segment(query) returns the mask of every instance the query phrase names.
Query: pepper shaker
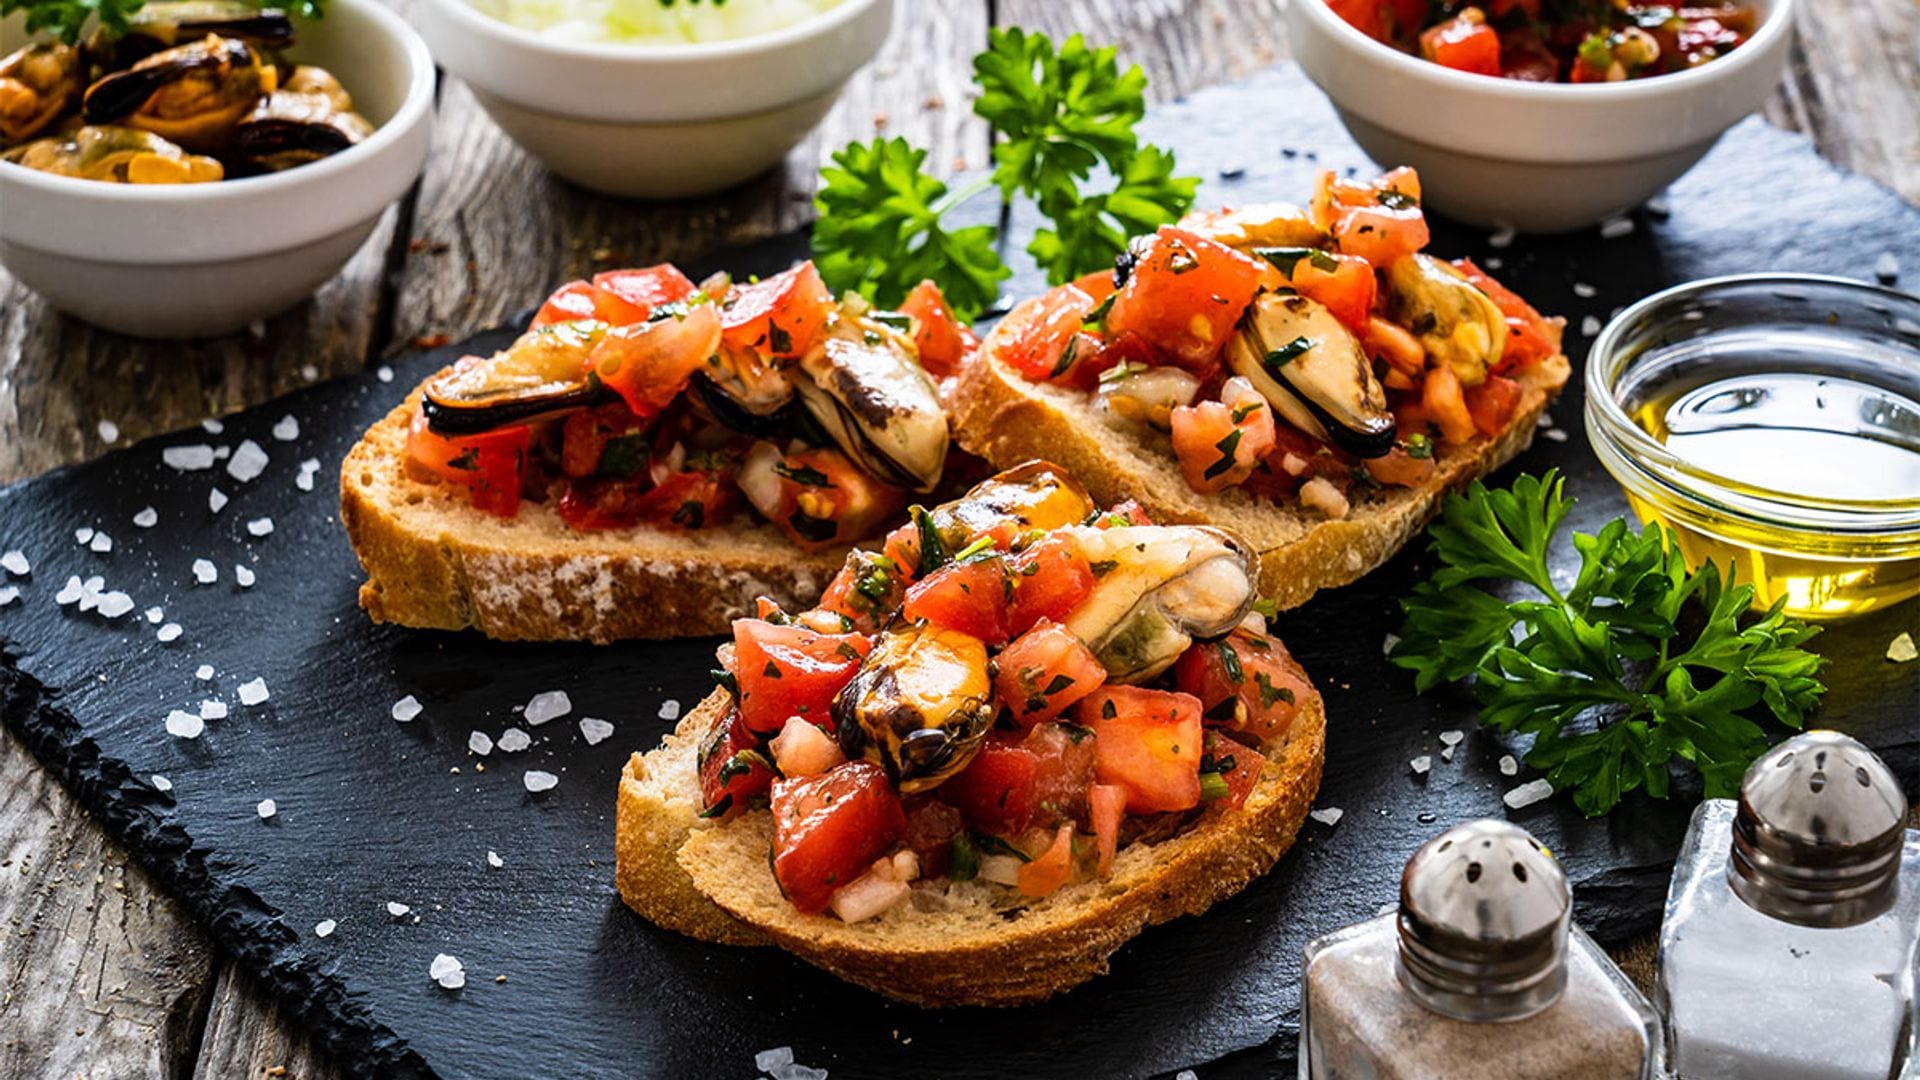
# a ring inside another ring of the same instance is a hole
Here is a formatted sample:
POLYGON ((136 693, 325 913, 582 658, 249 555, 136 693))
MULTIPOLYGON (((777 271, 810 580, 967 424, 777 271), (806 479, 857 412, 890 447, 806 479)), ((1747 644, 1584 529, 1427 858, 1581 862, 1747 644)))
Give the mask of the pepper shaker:
POLYGON ((1301 1080, 1444 1080, 1497 1077, 1507 1080, 1646 1080, 1654 1075, 1662 1043, 1654 1011, 1606 955, 1571 920, 1571 897, 1563 871, 1549 853, 1527 831, 1503 821, 1479 820, 1453 827, 1420 847, 1403 869, 1398 910, 1315 939, 1306 946, 1300 1072, 1301 1080))
POLYGON ((1920 1020, 1914 985, 1920 974, 1920 832, 1904 829, 1907 799, 1886 764, 1859 742, 1833 731, 1809 731, 1762 755, 1744 776, 1739 800, 1709 800, 1696 811, 1671 882, 1660 946, 1655 997, 1665 1022, 1669 1075, 1695 1080, 1733 1076, 1759 1080, 1873 1080, 1920 1075, 1915 1046, 1920 1020))

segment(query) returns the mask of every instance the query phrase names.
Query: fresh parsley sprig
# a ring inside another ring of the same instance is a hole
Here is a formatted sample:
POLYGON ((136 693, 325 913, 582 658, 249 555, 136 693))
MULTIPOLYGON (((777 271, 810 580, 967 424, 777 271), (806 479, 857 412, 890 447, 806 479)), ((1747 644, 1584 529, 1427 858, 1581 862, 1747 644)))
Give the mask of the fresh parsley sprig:
POLYGON ((1797 730, 1825 688, 1816 678, 1824 660, 1800 647, 1818 630, 1782 614, 1780 603, 1758 617, 1747 617, 1753 587, 1731 584, 1712 563, 1689 571, 1672 534, 1657 526, 1638 532, 1621 518, 1571 540, 1581 559, 1579 573, 1564 589, 1549 571, 1548 549, 1573 504, 1556 472, 1542 478, 1523 476, 1509 490, 1491 490, 1476 481, 1464 496, 1451 496, 1429 535, 1440 567, 1401 602, 1406 619, 1391 662, 1415 672, 1417 691, 1469 677, 1481 706, 1480 722, 1502 732, 1536 737, 1526 759, 1590 817, 1605 813, 1636 788, 1664 799, 1676 757, 1700 772, 1708 798, 1734 796, 1746 767, 1774 741, 1748 714, 1762 705, 1780 723, 1797 730), (1481 586, 1510 581, 1529 587, 1539 599, 1504 600, 1481 586))
POLYGON ((956 314, 970 321, 991 305, 1009 272, 998 252, 990 225, 946 230, 943 215, 985 191, 998 189, 1003 199, 1031 197, 1051 226, 1038 230, 1028 250, 1055 284, 1110 265, 1130 236, 1175 220, 1192 205, 1198 179, 1176 176, 1173 154, 1139 142, 1133 128, 1145 113, 1145 75, 1136 65, 1121 71, 1114 47, 1093 48, 1077 33, 1058 46, 1047 36, 1012 28, 991 31, 988 48, 973 61, 980 92, 973 109, 999 132, 992 175, 956 192, 922 170, 926 154, 898 138, 851 144, 834 155, 822 174, 812 246, 822 275, 832 288, 866 291, 881 307, 897 304, 922 278, 936 281, 956 314), (1104 170, 1113 187, 1106 191, 1083 191, 1097 169, 1104 170))

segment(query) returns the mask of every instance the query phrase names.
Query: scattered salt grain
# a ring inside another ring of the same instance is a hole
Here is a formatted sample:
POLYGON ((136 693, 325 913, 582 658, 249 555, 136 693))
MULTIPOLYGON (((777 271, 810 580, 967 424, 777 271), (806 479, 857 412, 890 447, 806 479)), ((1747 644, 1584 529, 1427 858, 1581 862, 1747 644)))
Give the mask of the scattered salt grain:
POLYGON ((1595 286, 1582 282, 1576 282, 1572 284, 1572 291, 1578 297, 1585 299, 1589 299, 1597 296, 1598 290, 1595 286))
POLYGON ((1495 249, 1504 249, 1510 246, 1516 237, 1516 230, 1511 226, 1504 225, 1488 236, 1487 241, 1488 246, 1495 249))
POLYGON ((180 471, 198 471, 211 468, 215 460, 214 450, 209 444, 194 444, 192 445, 167 447, 162 452, 162 460, 165 465, 180 471))
POLYGON ((403 723, 411 721, 421 714, 423 707, 415 695, 409 694, 395 702, 390 709, 390 713, 393 719, 403 723))
POLYGON ((614 725, 602 719, 587 717, 579 720, 579 727, 583 738, 589 746, 596 745, 608 738, 614 731, 614 725))
POLYGON ((1486 269, 1497 271, 1504 267, 1504 260, 1498 256, 1488 256, 1484 261, 1486 269))
POLYGON ((572 708, 570 698, 566 691, 557 690, 538 693, 525 706, 523 717, 530 726, 539 726, 570 713, 572 708))
POLYGON ((228 706, 222 701, 209 699, 202 701, 199 707, 199 714, 202 719, 209 720, 225 719, 229 714, 228 706))
POLYGON ((486 857, 489 866, 497 869, 504 867, 504 860, 494 850, 488 850, 486 857))
POLYGON ((277 815, 277 803, 272 798, 260 800, 256 807, 257 814, 263 820, 269 819, 277 815))
POLYGON ((320 468, 319 460, 310 458, 302 461, 295 479, 296 488, 304 492, 312 492, 315 487, 315 478, 320 468))
POLYGON ((464 987, 466 978, 463 966, 459 959, 449 954, 438 954, 430 964, 429 975, 443 990, 457 990, 464 987))
POLYGON ((150 782, 155 789, 162 792, 170 792, 173 788, 172 782, 166 776, 159 774, 154 774, 149 778, 150 782))
POLYGON ((1910 662, 1920 657, 1920 649, 1916 648, 1915 641, 1909 632, 1903 631, 1890 642, 1886 652, 1886 658, 1890 661, 1898 663, 1910 662))
POLYGON ((206 681, 211 680, 215 674, 215 670, 211 664, 202 664, 196 669, 195 676, 198 680, 206 681))
POLYGON ((410 913, 411 909, 409 905, 395 901, 387 901, 386 908, 390 916, 397 918, 403 917, 410 913))
POLYGON ((127 593, 118 590, 106 593, 99 598, 97 609, 99 614, 108 619, 116 619, 125 615, 134 609, 135 603, 127 593))
POLYGON ((109 553, 113 547, 113 542, 109 534, 103 531, 96 531, 88 544, 90 550, 96 553, 109 553))
POLYGON ((97 607, 103 598, 103 593, 105 585, 104 578, 97 574, 86 579, 82 584, 82 591, 78 601, 78 611, 88 611, 97 607))
POLYGON ((529 734, 517 728, 509 728, 504 731, 497 741, 496 746, 504 752, 519 752, 528 749, 531 744, 531 738, 529 734))
POLYGON ((0 588, 0 607, 4 607, 12 603, 18 599, 19 593, 18 587, 13 585, 7 585, 0 588))
POLYGON ((1399 635, 1389 632, 1383 637, 1382 652, 1384 656, 1391 656, 1395 648, 1402 640, 1399 635))
POLYGON ((217 514, 227 505, 229 497, 217 487, 210 489, 208 497, 208 506, 210 512, 217 514))
POLYGON ((227 462, 226 472, 236 480, 243 483, 252 481, 264 472, 271 459, 258 443, 251 439, 245 439, 227 462))
POLYGON ((676 699, 668 699, 661 704, 658 713, 659 719, 670 721, 677 720, 681 712, 681 703, 676 699))
POLYGON ((1175 1074, 1174 1080, 1198 1080, 1198 1076, 1196 1072, 1190 1069, 1187 1069, 1175 1074))
POLYGON ((179 638, 183 632, 183 628, 177 623, 170 622, 160 627, 156 635, 157 639, 163 643, 169 643, 179 638))
POLYGON ((331 936, 337 927, 337 921, 330 919, 319 921, 314 927, 313 931, 316 938, 325 938, 331 936))
POLYGON ((1316 809, 1309 813, 1309 817, 1318 822, 1330 827, 1336 825, 1344 815, 1344 811, 1336 807, 1316 809))
POLYGON ((134 525, 143 529, 150 528, 157 524, 158 518, 157 510, 151 506, 147 506, 135 514, 132 519, 134 525))
POLYGON ((1430 770, 1432 762, 1431 756, 1425 754, 1410 759, 1409 765, 1412 772, 1418 776, 1425 776, 1430 770))
POLYGON ((1517 774, 1518 768, 1518 761, 1513 755, 1509 754, 1501 757, 1498 762, 1498 769, 1503 776, 1513 776, 1517 774))
POLYGON ((1629 217, 1620 216, 1607 219, 1602 222, 1599 227, 1599 235, 1604 239, 1616 239, 1632 234, 1635 230, 1635 222, 1629 217))
POLYGON ((527 791, 534 793, 540 793, 553 789, 558 783, 558 777, 552 773, 541 770, 529 770, 524 777, 524 785, 527 791))
POLYGON ((169 712, 165 720, 165 731, 176 738, 189 739, 198 739, 205 730, 205 722, 197 715, 176 709, 169 712))
POLYGON ((250 588, 256 583, 256 576, 253 570, 243 565, 236 564, 234 570, 236 584, 243 588, 250 588))
POLYGON ((1451 746, 1445 746, 1440 753, 1441 761, 1449 763, 1454 759, 1455 747, 1451 746))
POLYGON ((192 572, 197 584, 206 585, 215 583, 218 578, 218 569, 211 560, 204 558, 197 558, 192 565, 192 572))
POLYGON ((295 441, 300 435, 300 425, 296 418, 291 415, 285 415, 273 427, 271 433, 276 440, 287 442, 295 441))
POLYGON ((780 1068, 770 1071, 768 1075, 774 1080, 828 1080, 829 1075, 828 1070, 804 1065, 799 1063, 791 1063, 780 1068))
POLYGON ((119 440, 120 432, 116 423, 110 419, 101 419, 97 425, 97 432, 101 441, 107 444, 113 444, 119 440))
POLYGON ((494 748, 494 740, 484 732, 475 729, 470 734, 467 746, 470 752, 480 756, 488 756, 494 748))
POLYGON ((1883 283, 1892 284, 1900 277, 1900 263, 1896 255, 1892 251, 1881 253, 1874 266, 1874 273, 1883 283))
POLYGON ((376 369, 376 377, 383 383, 391 383, 396 375, 390 366, 382 365, 376 369))
POLYGON ((754 1058, 755 1067, 763 1072, 769 1072, 792 1063, 794 1059, 792 1047, 783 1046, 757 1052, 754 1058))
POLYGON ((267 685, 261 676, 240 685, 236 689, 236 693, 241 704, 249 707, 261 704, 268 700, 270 695, 267 685))
POLYGON ((224 425, 222 421, 216 418, 206 418, 201 422, 201 426, 207 433, 217 435, 223 433, 224 429, 224 425))
POLYGON ((70 605, 81 599, 85 592, 82 581, 76 576, 70 576, 66 584, 55 596, 56 603, 61 606, 70 605))
POLYGON ((261 517, 247 522, 245 528, 250 535, 256 537, 264 537, 272 533, 275 528, 271 517, 261 517))
POLYGON ((31 571, 31 564, 23 552, 17 549, 12 549, 0 555, 0 568, 15 576, 25 576, 31 571))
POLYGON ((1587 337, 1593 337, 1599 334, 1603 325, 1597 317, 1592 315, 1586 315, 1582 320, 1580 327, 1580 333, 1587 337))
POLYGON ((164 609, 156 606, 148 609, 143 613, 146 620, 149 624, 158 624, 162 622, 164 618, 164 609))
POLYGON ((1647 199, 1644 206, 1648 213, 1658 217, 1667 217, 1671 212, 1670 200, 1663 192, 1647 199))
POLYGON ((1438 737, 1440 742, 1446 746, 1455 746, 1464 740, 1465 735, 1462 730, 1450 729, 1440 733, 1438 737))
POLYGON ((1509 809, 1518 810, 1539 802, 1551 796, 1554 790, 1550 782, 1543 777, 1523 784, 1506 792, 1502 800, 1509 809))
POLYGON ((75 531, 75 539, 78 544, 85 545, 91 542, 95 530, 90 527, 81 527, 75 531))
POLYGON ((1569 435, 1567 430, 1556 428, 1546 430, 1541 434, 1549 441, 1557 443, 1564 443, 1568 441, 1569 435))

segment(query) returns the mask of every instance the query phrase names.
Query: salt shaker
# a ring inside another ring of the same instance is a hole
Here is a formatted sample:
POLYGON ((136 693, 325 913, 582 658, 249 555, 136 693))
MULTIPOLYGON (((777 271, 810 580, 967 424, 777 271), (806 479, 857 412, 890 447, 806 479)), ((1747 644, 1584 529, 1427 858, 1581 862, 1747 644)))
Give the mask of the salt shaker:
POLYGON ((1644 1080, 1655 1075, 1662 1044, 1655 1013, 1607 956, 1571 920, 1571 897, 1564 874, 1550 854, 1527 832, 1502 820, 1479 820, 1453 827, 1422 846, 1403 869, 1398 910, 1315 939, 1306 948, 1300 1072, 1301 1080, 1444 1080, 1497 1077, 1503 1080, 1644 1080))
POLYGON ((1920 832, 1903 829, 1908 804, 1890 769, 1866 747, 1834 731, 1810 731, 1785 742, 1756 761, 1743 780, 1739 801, 1710 799, 1697 810, 1673 874, 1660 943, 1656 996, 1665 1024, 1669 1075, 1695 1080, 1735 1076, 1756 1080, 1870 1080, 1920 1075, 1915 1042, 1920 1023, 1914 985, 1920 976, 1920 832))

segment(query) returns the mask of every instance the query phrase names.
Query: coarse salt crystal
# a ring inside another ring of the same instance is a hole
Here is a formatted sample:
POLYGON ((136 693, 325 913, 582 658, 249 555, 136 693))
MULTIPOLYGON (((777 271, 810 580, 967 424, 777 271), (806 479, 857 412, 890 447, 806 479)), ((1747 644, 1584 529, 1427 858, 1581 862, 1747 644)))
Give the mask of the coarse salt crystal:
POLYGON ((475 730, 469 733, 468 748, 471 753, 481 756, 488 756, 494 748, 494 740, 483 731, 475 730))
POLYGON ((214 448, 207 444, 194 444, 193 445, 166 447, 162 452, 162 460, 165 465, 180 471, 198 471, 211 468, 215 461, 214 448))
POLYGON ((300 426, 298 420, 291 415, 284 415, 273 427, 271 433, 276 440, 287 442, 295 441, 300 435, 300 426))
POLYGON ((1614 239, 1627 236, 1635 231, 1635 222, 1629 217, 1620 216, 1607 219, 1600 224, 1599 235, 1604 239, 1614 239))
POLYGON ((112 550, 113 542, 109 534, 103 531, 96 531, 89 543, 90 550, 96 553, 107 553, 112 550))
POLYGON ((315 478, 321 465, 317 459, 306 459, 300 463, 298 472, 295 479, 296 488, 304 492, 312 492, 315 487, 315 478))
POLYGON ((405 916, 410 913, 411 909, 409 905, 395 901, 388 901, 386 904, 386 909, 390 916, 397 918, 405 916))
POLYGON ((1516 237, 1516 230, 1511 226, 1503 225, 1487 237, 1488 246, 1495 249, 1503 249, 1509 247, 1516 237))
POLYGON ((239 701, 246 706, 254 706, 263 703, 269 699, 270 693, 263 677, 256 678, 237 687, 236 691, 239 701))
POLYGON ((274 817, 277 813, 277 802, 269 797, 260 801, 256 807, 257 814, 263 820, 274 817))
POLYGON ((1416 775, 1426 775, 1429 771, 1432 763, 1430 755, 1421 755, 1411 759, 1409 763, 1411 771, 1416 775))
POLYGON ((1502 800, 1509 809, 1518 810, 1542 801, 1552 795, 1554 790, 1550 782, 1543 777, 1523 784, 1506 792, 1502 800))
POLYGON ((262 517, 248 521, 245 527, 247 532, 253 537, 264 537, 272 533, 275 528, 271 517, 262 517))
POLYGON ((331 919, 327 919, 314 924, 313 933, 318 938, 325 938, 332 935, 337 927, 337 922, 331 919))
POLYGON ((31 571, 31 565, 28 559, 20 549, 11 549, 0 555, 0 568, 15 576, 25 576, 31 571))
POLYGON ((158 624, 162 622, 164 618, 164 612, 163 608, 155 606, 148 609, 143 613, 146 620, 149 624, 158 624))
POLYGON ((197 558, 192 565, 192 573, 197 583, 204 585, 216 583, 218 577, 218 569, 211 560, 204 558, 197 558))
POLYGON ((504 867, 504 860, 494 850, 488 850, 486 857, 489 866, 497 869, 504 867))
POLYGON ((1455 747, 1451 746, 1446 746, 1441 750, 1440 757, 1442 761, 1450 763, 1453 759, 1455 751, 1455 747))
POLYGON ((201 702, 199 708, 199 714, 202 719, 209 720, 225 719, 229 714, 228 706, 222 701, 209 699, 201 702))
POLYGON ((421 714, 424 708, 415 695, 409 694, 398 700, 391 706, 390 713, 393 719, 403 723, 411 721, 421 714))
POLYGON ((197 715, 176 709, 169 712, 165 720, 165 730, 174 737, 186 739, 198 739, 205 730, 205 722, 197 715))
POLYGON ((209 490, 208 505, 210 512, 217 514, 229 503, 229 497, 222 491, 216 487, 209 490))
POLYGON ((1576 282, 1572 284, 1572 291, 1577 297, 1584 298, 1592 298, 1598 295, 1598 290, 1595 286, 1581 282, 1576 282))
POLYGON ((1501 774, 1507 776, 1513 776, 1517 774, 1518 768, 1518 761, 1513 755, 1509 754, 1501 757, 1498 762, 1498 768, 1501 774))
POLYGON ((1504 260, 1498 256, 1488 256, 1484 261, 1486 269, 1498 271, 1504 267, 1504 260))
POLYGON ((204 681, 211 680, 215 674, 215 670, 211 664, 202 664, 196 669, 195 676, 198 679, 204 681))
POLYGON ((607 721, 598 718, 584 717, 579 722, 579 727, 583 738, 589 746, 596 745, 610 736, 614 731, 614 725, 607 721))
POLYGON ((1336 806, 1311 811, 1308 816, 1319 823, 1332 827, 1337 824, 1344 815, 1344 811, 1336 806))
POLYGON ((529 734, 519 728, 507 728, 498 739, 496 745, 502 752, 516 752, 523 751, 529 748, 531 744, 531 738, 529 734))
POLYGON ((154 774, 150 776, 150 782, 155 789, 162 792, 170 792, 173 788, 172 782, 165 776, 161 774, 154 774))
POLYGON ((300 369, 301 378, 306 382, 311 383, 316 381, 320 378, 319 371, 316 365, 309 363, 303 365, 300 369))
POLYGON ((177 623, 169 622, 159 628, 156 634, 157 639, 163 643, 171 642, 179 638, 183 632, 183 628, 177 623))
POLYGON ((110 419, 101 419, 97 424, 96 430, 102 442, 109 444, 117 442, 120 436, 120 432, 116 423, 110 419))
POLYGON ((1383 655, 1390 656, 1398 644, 1402 640, 1399 635, 1389 632, 1384 636, 1383 640, 1382 649, 1383 655))
POLYGON ((539 692, 526 705, 523 712, 523 717, 530 726, 539 726, 570 713, 572 708, 571 699, 565 690, 539 692))
POLYGON ((1903 631, 1890 642, 1885 655, 1889 661, 1900 663, 1910 662, 1920 657, 1920 649, 1916 648, 1915 641, 1909 632, 1903 631))
POLYGON ((90 527, 81 527, 75 531, 75 539, 78 544, 85 545, 92 540, 95 530, 90 527))
POLYGON ((147 506, 135 514, 132 519, 132 523, 142 529, 154 527, 158 520, 158 512, 153 506, 147 506))
POLYGON ((214 418, 207 418, 201 421, 201 426, 207 433, 217 435, 223 433, 224 429, 224 424, 220 419, 214 418))
POLYGON ((270 461, 270 457, 256 441, 246 438, 228 460, 226 472, 236 480, 243 483, 252 481, 264 472, 270 461))
POLYGON ((465 972, 460 959, 448 954, 438 954, 430 964, 429 975, 443 990, 460 990, 465 984, 465 972))
POLYGON ((783 1046, 761 1051, 755 1054, 754 1061, 755 1067, 763 1072, 768 1072, 792 1063, 794 1056, 791 1047, 783 1046))
POLYGON ((67 582, 55 597, 57 605, 66 606, 75 603, 86 593, 81 580, 76 576, 70 576, 67 582))
POLYGON ((1198 1074, 1193 1070, 1187 1069, 1175 1074, 1174 1080, 1198 1080, 1198 1074))
POLYGON ((243 588, 250 588, 255 584, 256 576, 253 570, 243 565, 236 564, 234 568, 235 580, 238 585, 243 588))
POLYGON ((668 699, 661 704, 658 713, 660 719, 670 721, 675 720, 681 715, 681 702, 676 699, 668 699))
POLYGON ((1899 278, 1901 266, 1897 257, 1893 252, 1889 251, 1881 254, 1876 261, 1874 267, 1874 272, 1877 278, 1886 283, 1891 284, 1899 278))
POLYGON ((768 1075, 774 1080, 828 1080, 829 1072, 825 1069, 808 1066, 795 1062, 771 1071, 768 1075))
POLYGON ((376 376, 381 383, 391 383, 395 377, 395 373, 391 367, 386 365, 382 365, 376 369, 376 376))
POLYGON ((0 587, 0 607, 4 607, 16 601, 19 595, 19 590, 17 586, 11 585, 0 587))
POLYGON ((1650 197, 1644 203, 1645 208, 1650 214, 1663 217, 1669 215, 1671 211, 1671 206, 1669 198, 1664 192, 1650 197))
POLYGON ((542 770, 530 770, 525 774, 523 782, 527 791, 535 793, 545 792, 554 788, 558 783, 558 778, 555 774, 542 770))
POLYGON ((1543 437, 1550 441, 1557 443, 1566 443, 1569 439, 1569 435, 1566 430, 1558 428, 1552 428, 1542 432, 1543 437))
POLYGON ((98 603, 98 612, 104 617, 111 619, 118 618, 134 610, 135 602, 127 593, 115 590, 101 596, 98 603))
POLYGON ((1580 327, 1580 333, 1588 338, 1599 334, 1603 325, 1598 317, 1591 315, 1586 315, 1582 320, 1580 327))
POLYGON ((1452 729, 1441 732, 1438 737, 1442 745, 1451 746, 1457 745, 1464 740, 1465 735, 1462 730, 1452 729))

